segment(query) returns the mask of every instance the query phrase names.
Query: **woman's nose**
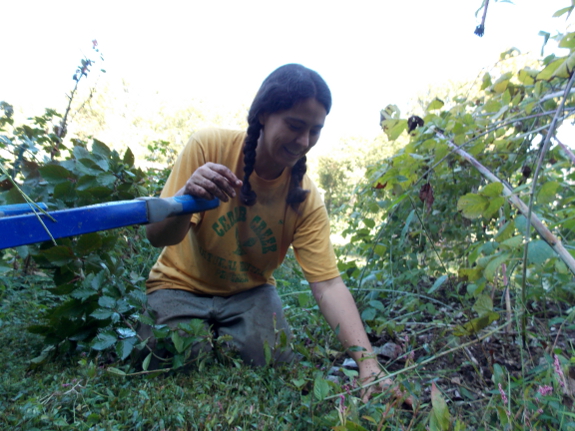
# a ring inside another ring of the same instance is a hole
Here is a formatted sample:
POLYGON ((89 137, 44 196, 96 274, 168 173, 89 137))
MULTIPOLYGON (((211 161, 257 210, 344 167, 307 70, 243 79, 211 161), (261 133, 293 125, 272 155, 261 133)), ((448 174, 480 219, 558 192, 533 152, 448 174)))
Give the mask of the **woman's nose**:
POLYGON ((308 148, 310 144, 310 137, 308 133, 304 133, 298 137, 297 142, 301 147, 308 148))

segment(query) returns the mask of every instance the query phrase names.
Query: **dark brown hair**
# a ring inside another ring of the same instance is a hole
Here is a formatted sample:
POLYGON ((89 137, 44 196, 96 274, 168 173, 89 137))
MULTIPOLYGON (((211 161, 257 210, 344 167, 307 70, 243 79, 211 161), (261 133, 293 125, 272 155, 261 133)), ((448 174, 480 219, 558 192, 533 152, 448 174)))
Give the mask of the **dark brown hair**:
MULTIPOLYGON (((248 116, 248 128, 243 150, 244 156, 244 173, 243 184, 240 194, 240 199, 244 205, 250 206, 255 204, 257 197, 250 184, 249 178, 254 169, 256 157, 256 149, 262 126, 260 122, 260 116, 290 109, 298 103, 311 98, 316 99, 329 113, 331 106, 331 93, 327 85, 318 73, 299 64, 287 64, 273 71, 263 82, 250 108, 248 116)), ((292 167, 290 187, 286 201, 295 210, 306 198, 309 191, 301 188, 301 183, 307 169, 305 155, 292 167)))

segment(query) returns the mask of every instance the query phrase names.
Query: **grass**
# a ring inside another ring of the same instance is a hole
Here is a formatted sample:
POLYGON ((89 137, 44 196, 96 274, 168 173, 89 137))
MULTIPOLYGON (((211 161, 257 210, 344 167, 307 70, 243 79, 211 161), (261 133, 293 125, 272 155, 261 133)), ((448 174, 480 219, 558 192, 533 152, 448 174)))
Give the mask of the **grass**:
MULTIPOLYGON (((454 337, 450 330, 459 322, 461 306, 431 308, 427 302, 410 295, 394 295, 387 304, 384 296, 382 318, 389 323, 371 334, 374 346, 393 341, 402 348, 402 356, 393 360, 379 359, 417 399, 415 411, 409 411, 378 394, 366 405, 357 398, 358 392, 350 392, 353 376, 353 370, 329 372, 334 367, 339 368, 345 356, 316 308, 296 266, 289 262, 276 274, 288 318, 294 330, 296 350, 305 355, 302 361, 287 367, 254 369, 233 361, 229 365, 201 363, 190 373, 131 375, 130 364, 117 362, 114 356, 105 352, 80 353, 58 358, 36 368, 29 362, 41 353, 44 346, 40 337, 26 331, 55 300, 47 290, 51 280, 41 276, 6 276, 0 279, 0 361, 4 369, 0 388, 0 429, 15 430, 303 430, 343 429, 394 430, 516 429, 575 430, 572 391, 563 389, 553 362, 556 354, 568 385, 573 383, 568 372, 575 371, 575 351, 570 343, 575 330, 559 307, 552 316, 532 321, 531 347, 521 355, 517 338, 491 326, 476 336, 454 337), (544 386, 552 387, 552 392, 542 396, 539 389, 544 386), (129 374, 124 376, 110 372, 110 366, 129 374), (501 390, 506 394, 507 402, 502 399, 501 390)), ((370 307, 361 303, 362 313, 370 307)))

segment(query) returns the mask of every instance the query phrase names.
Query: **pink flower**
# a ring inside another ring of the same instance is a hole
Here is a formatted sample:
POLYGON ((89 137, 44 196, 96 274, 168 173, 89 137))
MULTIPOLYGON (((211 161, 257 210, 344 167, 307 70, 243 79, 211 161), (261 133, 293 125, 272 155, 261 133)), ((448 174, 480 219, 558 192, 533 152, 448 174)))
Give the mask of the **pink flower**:
POLYGON ((96 48, 98 45, 98 43, 96 39, 94 39, 93 41, 92 39, 93 47, 94 48, 96 48))
POLYGON ((554 355, 554 365, 555 371, 559 378, 559 382, 561 386, 561 387, 565 388, 565 379, 561 365, 559 359, 557 355, 554 355))
POLYGON ((545 385, 543 386, 539 386, 538 391, 542 396, 546 396, 552 393, 553 392, 553 388, 551 386, 545 385))
POLYGON ((505 405, 506 404, 508 403, 508 400, 504 390, 503 389, 501 383, 498 384, 500 394, 502 399, 505 405))

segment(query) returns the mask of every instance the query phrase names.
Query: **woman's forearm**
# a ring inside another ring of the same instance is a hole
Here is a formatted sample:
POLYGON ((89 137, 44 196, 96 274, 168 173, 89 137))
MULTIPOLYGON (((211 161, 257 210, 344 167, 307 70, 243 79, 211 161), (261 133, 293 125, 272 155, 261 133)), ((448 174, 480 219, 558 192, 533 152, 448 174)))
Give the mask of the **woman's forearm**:
POLYGON ((322 313, 333 330, 339 327, 338 334, 338 338, 342 344, 349 352, 352 358, 357 362, 360 367, 366 366, 378 368, 377 363, 373 355, 373 350, 366 333, 354 300, 351 294, 345 285, 340 276, 331 280, 315 283, 311 283, 312 291, 322 313), (354 346, 360 347, 359 351, 348 350, 354 346))
MULTIPOLYGON (((156 247, 161 247, 178 244, 184 239, 190 227, 190 214, 184 214, 179 216, 167 218, 160 222, 146 225, 146 235, 151 244, 156 247)), ((183 187, 174 196, 179 196, 183 195, 183 187)))

